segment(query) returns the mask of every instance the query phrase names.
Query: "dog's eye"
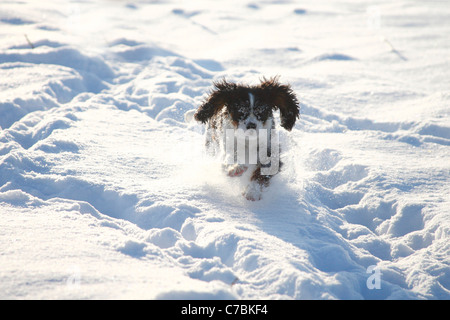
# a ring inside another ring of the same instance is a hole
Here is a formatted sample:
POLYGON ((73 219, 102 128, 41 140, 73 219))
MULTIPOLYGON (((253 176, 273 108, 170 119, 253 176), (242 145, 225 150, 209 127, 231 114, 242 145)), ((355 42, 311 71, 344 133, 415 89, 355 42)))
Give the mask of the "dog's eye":
POLYGON ((254 111, 253 111, 255 115, 258 120, 266 120, 268 116, 268 112, 266 111, 269 109, 263 106, 256 106, 258 107, 254 108, 254 111))
POLYGON ((237 119, 236 120, 244 119, 249 116, 249 111, 248 104, 247 104, 244 102, 239 102, 235 107, 235 111, 234 113, 237 119))
POLYGON ((238 113, 239 119, 243 119, 247 117, 248 117, 249 113, 248 110, 242 108, 240 109, 239 109, 238 113))

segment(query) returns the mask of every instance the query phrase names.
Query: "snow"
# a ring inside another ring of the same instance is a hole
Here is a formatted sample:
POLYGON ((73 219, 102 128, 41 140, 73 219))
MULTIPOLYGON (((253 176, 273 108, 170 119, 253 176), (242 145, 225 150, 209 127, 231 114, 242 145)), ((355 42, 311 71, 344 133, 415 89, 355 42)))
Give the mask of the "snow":
POLYGON ((444 2, 359 2, 355 0, 301 1, 189 1, 189 5, 181 1, 2 1, 0 16, 0 299, 450 299, 450 118, 449 5, 444 2), (252 202, 242 197, 239 183, 221 172, 219 163, 203 153, 203 126, 185 119, 185 113, 197 108, 212 87, 212 82, 221 78, 251 84, 275 75, 292 86, 301 103, 301 117, 291 132, 281 131, 284 166, 260 201, 252 202))

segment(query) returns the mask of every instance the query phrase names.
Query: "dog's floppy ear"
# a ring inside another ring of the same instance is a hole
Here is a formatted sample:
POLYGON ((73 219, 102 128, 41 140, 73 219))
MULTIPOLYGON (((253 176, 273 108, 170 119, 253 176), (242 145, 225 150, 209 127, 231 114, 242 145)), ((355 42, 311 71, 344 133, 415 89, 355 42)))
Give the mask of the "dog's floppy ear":
POLYGON ((225 80, 221 80, 223 81, 215 82, 214 85, 215 89, 211 92, 209 96, 206 100, 198 109, 194 115, 194 118, 198 121, 205 123, 213 116, 221 110, 228 101, 230 96, 230 92, 237 86, 233 83, 229 83, 225 80))
POLYGON ((261 87, 266 93, 268 95, 267 98, 273 105, 273 109, 279 109, 280 111, 281 126, 290 131, 299 117, 299 104, 296 96, 290 86, 291 85, 281 85, 278 81, 278 77, 275 77, 268 80, 264 78, 261 83, 261 87))

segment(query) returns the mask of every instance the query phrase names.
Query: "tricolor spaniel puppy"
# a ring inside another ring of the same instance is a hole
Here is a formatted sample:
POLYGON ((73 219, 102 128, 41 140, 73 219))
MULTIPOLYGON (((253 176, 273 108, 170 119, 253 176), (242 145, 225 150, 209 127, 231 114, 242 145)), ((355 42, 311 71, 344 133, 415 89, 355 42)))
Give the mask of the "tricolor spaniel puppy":
POLYGON ((281 126, 287 130, 291 130, 299 116, 299 106, 297 98, 289 85, 279 84, 278 78, 263 79, 259 85, 251 86, 232 83, 225 80, 214 83, 214 89, 194 114, 194 119, 207 125, 206 136, 206 147, 211 154, 223 157, 225 170, 230 177, 240 177, 247 180, 246 188, 242 194, 250 201, 260 200, 263 189, 269 185, 270 178, 277 173, 280 166, 278 134, 275 130, 276 126, 272 111, 278 109, 280 113, 281 126))

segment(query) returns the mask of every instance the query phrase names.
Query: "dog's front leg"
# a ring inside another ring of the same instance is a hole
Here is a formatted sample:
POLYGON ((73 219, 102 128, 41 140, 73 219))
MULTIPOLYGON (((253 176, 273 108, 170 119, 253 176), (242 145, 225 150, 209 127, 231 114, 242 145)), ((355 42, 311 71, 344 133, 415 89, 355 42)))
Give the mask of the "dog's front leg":
POLYGON ((243 173, 247 171, 248 167, 244 165, 236 164, 232 165, 225 166, 225 171, 226 171, 228 176, 233 177, 237 177, 242 176, 243 173))
POLYGON ((262 192, 269 184, 269 183, 271 176, 269 175, 262 175, 261 172, 261 167, 258 167, 253 173, 251 177, 251 181, 244 191, 243 196, 248 200, 252 201, 256 201, 260 200, 262 196, 262 192))

